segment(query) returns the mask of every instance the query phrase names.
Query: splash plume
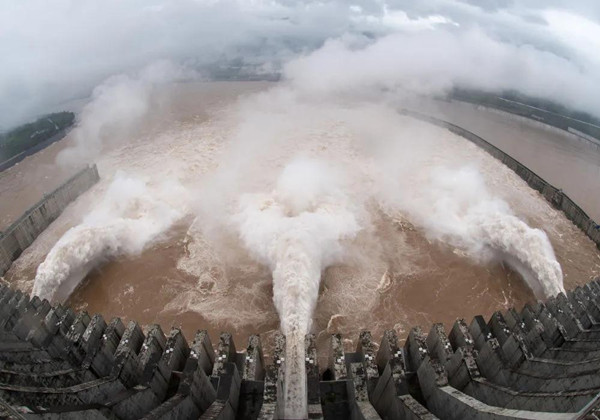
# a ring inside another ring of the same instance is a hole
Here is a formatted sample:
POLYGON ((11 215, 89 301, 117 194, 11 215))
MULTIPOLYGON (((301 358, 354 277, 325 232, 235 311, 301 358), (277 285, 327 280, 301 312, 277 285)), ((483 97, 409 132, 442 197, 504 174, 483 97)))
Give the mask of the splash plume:
POLYGON ((282 331, 287 337, 285 381, 285 418, 303 418, 306 414, 306 382, 304 366, 304 337, 309 331, 318 296, 322 269, 343 257, 343 242, 354 237, 360 229, 359 222, 333 173, 321 162, 306 160, 295 160, 284 169, 272 194, 249 194, 241 197, 239 213, 233 217, 239 229, 240 237, 247 248, 255 257, 269 266, 272 270, 274 302, 280 317, 282 331))
POLYGON ((514 215, 506 202, 492 195, 488 190, 479 171, 473 167, 466 166, 456 169, 441 167, 434 168, 427 180, 422 184, 417 192, 403 184, 404 193, 401 199, 395 202, 399 209, 406 212, 415 223, 423 227, 430 238, 443 241, 466 252, 468 256, 479 262, 503 261, 519 272, 527 284, 539 299, 552 296, 564 291, 562 270, 556 258, 551 244, 547 236, 542 230, 531 227, 514 215))
POLYGON ((89 271, 104 261, 123 255, 136 255, 140 253, 184 215, 165 197, 173 199, 176 195, 185 196, 182 187, 173 183, 158 186, 162 198, 154 198, 157 193, 141 180, 130 176, 122 172, 118 172, 101 201, 96 205, 95 209, 84 218, 83 222, 67 231, 53 247, 42 264, 38 268, 32 293, 53 302, 63 301, 69 296, 89 271))

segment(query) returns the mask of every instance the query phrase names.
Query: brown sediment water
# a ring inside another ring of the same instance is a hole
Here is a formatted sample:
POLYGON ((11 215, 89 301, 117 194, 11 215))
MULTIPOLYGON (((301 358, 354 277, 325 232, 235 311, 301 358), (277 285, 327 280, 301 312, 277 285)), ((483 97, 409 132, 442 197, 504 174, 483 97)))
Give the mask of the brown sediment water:
POLYGON ((54 164, 57 153, 64 148, 68 142, 68 138, 63 138, 57 142, 53 143, 46 148, 26 158, 12 167, 0 172, 0 231, 6 229, 9 225, 20 217, 23 213, 42 199, 44 194, 50 193, 76 172, 76 169, 64 169, 54 164))
MULTIPOLYGON (((341 332, 347 340, 355 340, 361 330, 370 329, 377 341, 385 329, 394 328, 403 336, 411 326, 418 325, 428 329, 432 322, 442 322, 449 326, 458 317, 469 318, 477 314, 490 315, 494 310, 521 306, 535 298, 519 275, 501 262, 478 264, 457 248, 428 238, 425 231, 405 217, 370 209, 372 227, 349 246, 345 260, 325 269, 313 324, 320 346, 324 345, 329 333, 341 332)), ((142 324, 159 323, 164 327, 181 326, 189 339, 197 329, 208 329, 214 342, 220 331, 231 331, 239 348, 243 348, 250 333, 260 333, 267 339, 277 330, 279 323, 272 297, 272 281, 269 269, 253 260, 239 244, 225 242, 216 246, 202 231, 204 221, 189 215, 170 230, 167 236, 136 256, 124 256, 104 263, 93 269, 67 302, 78 309, 136 320, 142 324)), ((115 171, 122 170, 142 176, 174 177, 191 189, 212 173, 227 165, 227 147, 239 122, 231 108, 237 97, 263 90, 269 83, 224 82, 177 85, 164 95, 149 121, 130 143, 107 151, 97 162, 103 180, 64 212, 22 256, 4 277, 9 281, 30 291, 36 269, 57 239, 71 226, 76 225, 106 188, 115 171)), ((563 270, 566 289, 585 282, 600 272, 600 256, 596 247, 586 236, 511 171, 469 142, 444 130, 415 122, 417 133, 434 137, 445 145, 432 159, 432 164, 453 155, 456 162, 470 162, 478 165, 490 190, 509 203, 515 214, 531 226, 543 229, 547 233, 563 270)), ((574 200, 600 187, 597 179, 585 175, 600 169, 600 153, 555 133, 548 149, 553 163, 563 153, 562 165, 533 162, 544 162, 548 131, 514 124, 510 117, 461 105, 451 122, 462 125, 495 144, 554 184, 562 186, 574 200), (528 148, 515 145, 515 131, 527 137, 528 148), (586 169, 568 168, 583 161, 586 169)), ((321 126, 299 128, 288 134, 303 139, 302 148, 294 141, 268 158, 274 172, 295 152, 337 160, 351 166, 370 165, 368 159, 363 161, 359 150, 348 147, 349 130, 343 122, 324 120, 321 126)), ((600 211, 598 199, 589 197, 580 204, 592 215, 600 211)), ((29 157, 21 163, 19 170, 27 174, 29 157)), ((30 178, 33 185, 41 174, 30 178)))

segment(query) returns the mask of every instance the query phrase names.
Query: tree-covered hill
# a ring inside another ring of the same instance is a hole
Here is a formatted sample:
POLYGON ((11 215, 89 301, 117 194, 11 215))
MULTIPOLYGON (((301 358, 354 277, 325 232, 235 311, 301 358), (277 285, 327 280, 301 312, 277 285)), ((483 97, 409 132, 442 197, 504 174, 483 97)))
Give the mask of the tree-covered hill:
POLYGON ((7 132, 0 134, 0 162, 7 160, 47 140, 65 128, 68 127, 74 123, 75 115, 71 112, 59 112, 44 116, 33 122, 22 125, 7 132))

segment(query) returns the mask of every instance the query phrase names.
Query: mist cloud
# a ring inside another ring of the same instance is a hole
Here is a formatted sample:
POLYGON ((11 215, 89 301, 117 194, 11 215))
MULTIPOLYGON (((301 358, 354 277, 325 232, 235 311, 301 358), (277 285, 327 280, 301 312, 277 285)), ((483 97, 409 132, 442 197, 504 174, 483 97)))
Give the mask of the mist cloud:
POLYGON ((187 81, 200 77, 194 71, 166 60, 155 62, 132 74, 123 74, 112 76, 94 89, 91 99, 83 108, 78 118, 77 126, 72 133, 74 145, 61 151, 57 157, 57 163, 66 166, 79 166, 83 162, 92 162, 109 145, 113 146, 129 140, 129 134, 141 124, 151 105, 151 96, 156 87, 162 84, 180 81, 187 81))
MULTIPOLYGON (((349 64, 341 67, 343 79, 349 79, 344 73, 356 74, 355 60, 347 55, 348 39, 359 40, 365 50, 358 55, 377 61, 369 63, 376 78, 383 72, 398 71, 402 76, 426 75, 411 82, 416 85, 425 80, 425 90, 454 83, 467 83, 473 87, 525 89, 527 93, 567 101, 568 105, 598 114, 598 75, 600 70, 595 50, 586 41, 598 40, 600 11, 596 2, 582 0, 573 2, 511 1, 486 1, 482 2, 429 0, 421 2, 360 0, 355 2, 331 1, 191 1, 168 2, 163 0, 94 1, 82 2, 62 0, 49 3, 39 0, 28 0, 19 2, 5 2, 0 17, 0 50, 3 60, 0 73, 0 131, 44 113, 68 107, 65 101, 89 96, 93 88, 111 75, 128 74, 157 60, 167 59, 196 69, 233 63, 250 65, 255 72, 278 72, 282 64, 318 49, 329 40, 325 51, 339 51, 338 60, 349 59, 349 64)), ((369 72, 359 68, 357 73, 369 77, 369 72)))
POLYGON ((515 89, 533 96, 540 96, 599 114, 600 110, 600 91, 596 66, 583 68, 564 58, 534 48, 530 45, 515 46, 492 39, 479 29, 465 32, 442 30, 391 34, 365 46, 355 47, 352 40, 331 40, 320 49, 306 56, 294 60, 287 64, 285 71, 286 77, 297 86, 311 92, 328 94, 373 89, 398 90, 404 93, 431 95, 444 94, 455 86, 489 90, 515 89))

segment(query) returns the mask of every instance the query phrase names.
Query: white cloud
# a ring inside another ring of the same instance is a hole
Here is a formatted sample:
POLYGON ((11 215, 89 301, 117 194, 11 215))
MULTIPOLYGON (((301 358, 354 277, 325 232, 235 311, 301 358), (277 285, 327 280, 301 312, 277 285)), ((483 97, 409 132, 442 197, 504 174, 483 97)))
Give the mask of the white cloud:
MULTIPOLYGON (((590 107, 596 103, 589 97, 598 93, 593 89, 587 93, 581 87, 590 83, 588 78, 598 73, 598 23, 593 19, 600 19, 597 3, 583 0, 562 4, 556 1, 545 2, 533 0, 522 2, 498 1, 467 3, 444 0, 411 1, 403 0, 357 0, 351 3, 340 0, 306 1, 268 0, 184 0, 173 2, 162 0, 92 0, 83 2, 71 0, 24 0, 16 2, 3 1, 0 17, 0 53, 3 59, 0 68, 0 130, 47 111, 69 99, 88 96, 96 85, 111 75, 133 71, 161 58, 196 66, 242 57, 264 68, 278 68, 277 64, 317 49, 330 39, 364 39, 382 38, 382 45, 389 42, 389 34, 397 32, 400 37, 429 31, 438 37, 441 47, 450 46, 460 58, 473 61, 479 68, 470 78, 476 80, 504 77, 507 85, 516 79, 520 88, 524 79, 538 85, 535 70, 550 65, 567 71, 561 75, 551 67, 545 69, 561 82, 550 88, 551 98, 556 99, 573 90, 584 93, 586 97, 569 104, 590 107), (472 48, 480 54, 480 60, 461 50, 460 39, 468 39, 475 30, 482 34, 480 43, 471 41, 463 48, 472 48), (501 63, 497 58, 506 58, 505 50, 513 50, 518 60, 501 63), (443 39, 450 32, 451 40, 443 39)), ((446 76, 457 68, 456 62, 441 66, 440 80, 434 80, 436 68, 443 64, 438 57, 426 62, 427 53, 416 44, 404 49, 417 57, 414 63, 384 58, 382 62, 369 64, 377 73, 393 71, 386 67, 402 63, 404 75, 425 73, 427 84, 443 85, 460 81, 446 76), (375 69, 378 64, 385 68, 375 69)), ((424 48, 435 51, 441 57, 449 57, 442 48, 427 43, 424 48)), ((528 91, 541 92, 537 86, 528 91)))
POLYGON ((593 65, 585 67, 549 52, 537 49, 530 45, 515 45, 504 43, 490 37, 477 28, 464 31, 439 29, 434 31, 421 31, 405 33, 396 33, 382 37, 363 47, 357 48, 342 39, 327 42, 322 48, 287 64, 285 73, 287 78, 297 86, 311 93, 346 93, 375 89, 396 90, 417 94, 441 94, 456 86, 492 90, 517 89, 526 94, 547 98, 600 115, 600 67, 593 65))
POLYGON ((585 17, 568 12, 559 10, 547 10, 542 12, 542 15, 547 22, 549 31, 560 41, 577 53, 580 59, 580 63, 584 65, 600 66, 600 24, 585 17))

